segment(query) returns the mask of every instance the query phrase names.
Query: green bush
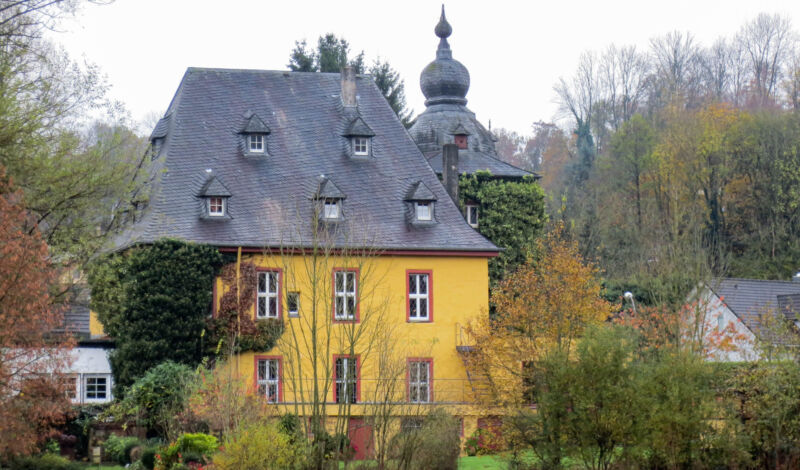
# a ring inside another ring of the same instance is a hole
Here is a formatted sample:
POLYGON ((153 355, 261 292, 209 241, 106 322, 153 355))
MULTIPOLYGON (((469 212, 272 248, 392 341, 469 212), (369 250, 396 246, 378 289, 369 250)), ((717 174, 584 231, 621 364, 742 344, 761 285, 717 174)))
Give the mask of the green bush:
POLYGON ((106 461, 112 461, 124 465, 131 463, 129 451, 140 444, 140 440, 136 437, 130 436, 118 436, 114 434, 111 434, 102 445, 106 461))
POLYGON ((434 468, 442 470, 456 470, 458 466, 458 460, 460 452, 460 424, 458 420, 444 410, 438 409, 430 413, 423 422, 422 427, 419 431, 421 443, 412 459, 412 468, 434 468))
POLYGON ((280 431, 275 423, 264 422, 241 427, 225 437, 220 451, 212 457, 215 470, 276 470, 304 468, 306 460, 306 448, 300 443, 292 443, 289 437, 280 431))
POLYGON ((180 467, 183 463, 195 462, 203 464, 208 462, 210 458, 217 450, 219 446, 217 438, 213 436, 201 433, 188 433, 182 435, 174 442, 159 452, 155 468, 166 470, 174 470, 180 467))
POLYGON ((141 459, 140 461, 144 467, 148 470, 153 470, 155 465, 156 455, 158 453, 159 447, 146 447, 142 453, 141 459))
POLYGON ((9 466, 10 470, 81 470, 82 467, 78 464, 58 455, 50 454, 42 454, 44 455, 19 458, 11 462, 9 466))

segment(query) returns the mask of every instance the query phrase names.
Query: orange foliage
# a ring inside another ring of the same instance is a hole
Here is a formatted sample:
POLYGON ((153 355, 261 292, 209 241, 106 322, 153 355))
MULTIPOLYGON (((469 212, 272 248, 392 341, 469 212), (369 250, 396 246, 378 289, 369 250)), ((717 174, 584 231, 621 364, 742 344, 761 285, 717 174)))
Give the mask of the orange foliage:
POLYGON ((52 427, 62 421, 70 406, 56 374, 64 370, 69 359, 68 354, 69 341, 53 337, 49 332, 62 325, 62 316, 50 303, 49 289, 56 280, 56 275, 49 261, 47 247, 35 225, 31 223, 22 202, 21 192, 14 190, 0 167, 0 454, 26 454, 35 450, 37 445, 50 435, 52 427))

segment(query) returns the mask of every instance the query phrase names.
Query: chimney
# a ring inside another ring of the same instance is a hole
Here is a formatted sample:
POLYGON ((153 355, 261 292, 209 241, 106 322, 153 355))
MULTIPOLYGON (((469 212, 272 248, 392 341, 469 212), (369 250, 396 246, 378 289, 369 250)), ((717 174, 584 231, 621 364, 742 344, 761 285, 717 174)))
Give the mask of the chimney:
POLYGON ((356 77, 354 68, 351 66, 345 66, 341 72, 341 94, 342 104, 346 107, 353 107, 357 106, 356 95, 356 77))
POLYGON ((459 180, 458 165, 459 161, 458 148, 457 144, 443 144, 443 177, 445 189, 456 204, 459 204, 458 194, 459 180))

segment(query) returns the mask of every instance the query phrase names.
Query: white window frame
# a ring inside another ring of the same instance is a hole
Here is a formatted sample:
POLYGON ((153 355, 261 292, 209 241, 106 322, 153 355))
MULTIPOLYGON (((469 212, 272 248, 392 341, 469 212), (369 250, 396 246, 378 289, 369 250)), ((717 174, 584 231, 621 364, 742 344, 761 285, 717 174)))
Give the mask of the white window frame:
POLYGON ((110 401, 111 397, 111 391, 110 389, 111 383, 109 374, 84 374, 82 382, 82 396, 85 402, 97 402, 110 401), (104 386, 103 397, 97 397, 99 391, 97 382, 100 378, 105 382, 104 386), (90 386, 95 388, 92 393, 96 396, 90 398, 90 386), (90 379, 96 382, 91 385, 89 383, 90 379))
POLYGON ((300 305, 300 291, 291 291, 287 293, 287 312, 289 317, 299 317, 300 305), (289 300, 292 296, 296 297, 295 304, 293 310, 289 300))
POLYGON ((357 271, 349 270, 339 270, 334 272, 334 319, 340 321, 351 321, 356 320, 356 315, 358 307, 357 302, 357 287, 358 280, 357 271))
POLYGON ((416 219, 422 221, 431 221, 433 218, 433 209, 434 205, 432 201, 422 201, 414 203, 416 219))
POLYGON ((258 272, 257 287, 256 319, 278 319, 280 316, 280 304, 279 300, 280 290, 280 271, 275 271, 266 270, 258 272), (272 289, 273 285, 272 281, 274 278, 274 289, 272 289), (262 287, 262 279, 264 279, 263 288, 262 287), (263 314, 262 311, 262 304, 263 306, 263 314))
POLYGON ((226 208, 226 198, 222 197, 207 197, 207 208, 209 216, 214 217, 221 217, 225 216, 226 208), (214 210, 215 204, 218 200, 219 204, 219 210, 214 210))
POLYGON ((247 147, 249 153, 264 153, 266 146, 266 139, 264 134, 247 134, 247 147))
POLYGON ((280 360, 273 358, 268 359, 258 359, 257 366, 257 378, 256 376, 258 391, 259 395, 265 396, 268 403, 280 403, 280 360))
POLYGON ((408 317, 409 321, 419 321, 423 322, 430 321, 430 275, 427 273, 408 273, 408 317), (420 279, 425 277, 425 292, 420 292, 420 279), (420 315, 424 304, 425 315, 420 315), (412 316, 412 311, 415 312, 412 316))
POLYGON ((64 390, 66 398, 72 402, 76 402, 80 400, 79 388, 79 376, 76 374, 67 374, 62 377, 63 383, 65 390, 64 390))
POLYGON ((468 204, 465 206, 466 210, 466 216, 467 222, 470 226, 474 228, 478 228, 479 222, 479 209, 478 205, 472 204, 468 204), (474 209, 474 220, 472 215, 474 209))
POLYGON ((409 361, 409 381, 408 385, 409 395, 409 402, 414 403, 431 403, 431 361, 409 361))
POLYGON ((335 382, 334 399, 335 403, 346 403, 346 401, 342 401, 342 397, 349 398, 352 405, 358 402, 358 358, 350 356, 341 356, 336 358, 334 362, 335 382))
POLYGON ((352 137, 353 155, 360 156, 368 156, 370 152, 370 137, 352 137))
POLYGON ((341 215, 341 210, 340 201, 337 199, 327 199, 323 201, 323 219, 339 219, 341 215))

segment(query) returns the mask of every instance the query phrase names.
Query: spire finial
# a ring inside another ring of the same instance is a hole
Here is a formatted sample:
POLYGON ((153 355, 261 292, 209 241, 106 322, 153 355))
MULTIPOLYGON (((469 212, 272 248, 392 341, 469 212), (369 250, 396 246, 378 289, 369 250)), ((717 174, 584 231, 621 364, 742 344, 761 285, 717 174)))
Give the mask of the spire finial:
POLYGON ((438 23, 435 28, 435 33, 439 38, 444 39, 448 38, 452 33, 452 27, 447 21, 445 14, 444 4, 442 4, 442 10, 440 19, 438 23))

